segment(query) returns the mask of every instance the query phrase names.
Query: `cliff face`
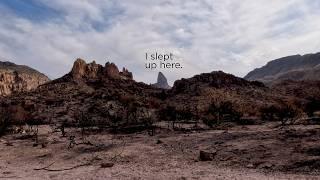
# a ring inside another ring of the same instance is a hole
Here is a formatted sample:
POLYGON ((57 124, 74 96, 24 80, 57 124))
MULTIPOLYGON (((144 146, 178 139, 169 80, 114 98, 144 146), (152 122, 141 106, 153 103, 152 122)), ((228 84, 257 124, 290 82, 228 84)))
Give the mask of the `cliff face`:
POLYGON ((278 82, 284 80, 320 80, 320 53, 315 54, 308 54, 303 56, 299 55, 285 57, 271 61, 264 66, 260 68, 254 70, 249 73, 245 77, 245 79, 250 80, 255 80, 264 82, 269 83, 278 82))
POLYGON ((37 88, 40 85, 45 83, 49 81, 49 78, 35 70, 26 66, 18 65, 8 62, 0 62, 0 96, 5 96, 9 95, 13 93, 27 91, 37 88))

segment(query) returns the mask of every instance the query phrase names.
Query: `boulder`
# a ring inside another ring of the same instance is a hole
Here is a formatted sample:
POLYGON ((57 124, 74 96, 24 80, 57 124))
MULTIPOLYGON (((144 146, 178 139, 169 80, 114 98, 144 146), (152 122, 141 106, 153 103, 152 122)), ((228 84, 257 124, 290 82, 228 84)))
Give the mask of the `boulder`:
POLYGON ((200 152, 200 156, 199 157, 200 161, 210 161, 214 160, 215 157, 217 153, 216 151, 209 152, 201 150, 200 152))

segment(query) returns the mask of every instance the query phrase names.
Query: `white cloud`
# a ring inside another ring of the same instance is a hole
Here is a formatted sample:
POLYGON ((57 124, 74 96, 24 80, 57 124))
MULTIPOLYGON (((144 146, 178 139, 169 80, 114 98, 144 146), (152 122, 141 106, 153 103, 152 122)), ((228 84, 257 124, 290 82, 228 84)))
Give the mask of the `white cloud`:
POLYGON ((125 0, 121 1, 109 0, 88 0, 70 1, 60 0, 52 1, 38 1, 60 13, 59 17, 51 17, 40 22, 22 17, 12 11, 8 11, 4 6, 0 6, 0 10, 5 13, 5 18, 0 18, 0 56, 21 64, 26 64, 36 68, 54 77, 61 76, 69 71, 75 58, 80 57, 90 60, 96 59, 100 64, 108 60, 113 61, 121 67, 125 66, 134 73, 135 79, 149 83, 156 81, 156 72, 144 69, 145 53, 153 50, 173 52, 179 55, 184 68, 179 70, 170 70, 164 71, 172 83, 176 79, 214 70, 222 70, 242 77, 249 71, 264 64, 270 60, 288 55, 310 53, 319 51, 320 25, 318 21, 320 14, 317 10, 319 4, 309 0, 245 0, 241 1, 233 0, 197 0, 193 1, 173 0, 125 0))

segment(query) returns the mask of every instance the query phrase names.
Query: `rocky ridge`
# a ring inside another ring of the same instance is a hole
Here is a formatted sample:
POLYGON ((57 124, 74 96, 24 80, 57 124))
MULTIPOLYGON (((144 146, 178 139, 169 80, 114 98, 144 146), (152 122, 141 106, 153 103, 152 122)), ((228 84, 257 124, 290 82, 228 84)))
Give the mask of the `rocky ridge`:
POLYGON ((255 80, 267 83, 272 83, 279 82, 285 80, 297 80, 301 81, 306 80, 320 80, 320 52, 315 54, 309 54, 301 56, 302 55, 297 55, 285 57, 268 62, 265 66, 256 69, 248 73, 244 78, 248 80, 255 80))
MULTIPOLYGON (((160 89, 146 84, 137 82, 132 77, 132 73, 124 68, 121 72, 116 65, 108 62, 105 66, 100 65, 93 62, 88 64, 83 60, 77 58, 71 71, 64 76, 41 86, 32 92, 23 92, 11 97, 6 98, 1 101, 1 107, 7 111, 19 116, 13 121, 20 122, 30 119, 43 123, 61 123, 78 124, 80 120, 90 121, 107 126, 134 125, 149 122, 162 121, 161 112, 169 107, 173 107, 177 111, 186 113, 198 119, 203 119, 208 118, 208 109, 211 103, 217 103, 230 102, 235 110, 245 116, 249 117, 251 116, 258 117, 261 108, 288 103, 301 107, 306 103, 306 97, 290 93, 297 90, 298 85, 285 85, 281 84, 271 87, 265 86, 263 83, 255 81, 249 81, 221 71, 216 71, 209 73, 205 73, 186 79, 177 80, 172 88, 168 90, 164 89, 160 89)), ((311 82, 308 89, 319 88, 311 82)))
POLYGON ((33 90, 34 89, 43 84, 49 81, 49 78, 43 74, 29 67, 15 64, 10 62, 0 62, 0 96, 5 96, 20 92, 33 90))

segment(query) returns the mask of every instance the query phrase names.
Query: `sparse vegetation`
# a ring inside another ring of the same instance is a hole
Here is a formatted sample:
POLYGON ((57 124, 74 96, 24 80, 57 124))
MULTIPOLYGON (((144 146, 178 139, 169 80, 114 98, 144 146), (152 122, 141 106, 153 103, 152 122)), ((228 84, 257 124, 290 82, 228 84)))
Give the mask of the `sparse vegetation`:
POLYGON ((261 108, 260 111, 260 115, 262 120, 265 121, 279 121, 280 119, 279 114, 280 108, 274 105, 272 105, 270 106, 261 108))
POLYGON ((281 121, 281 123, 283 126, 287 124, 288 123, 293 123, 296 118, 298 117, 299 113, 298 109, 291 105, 287 104, 283 106, 280 110, 278 115, 281 121))
POLYGON ((282 126, 283 125, 285 125, 288 123, 293 123, 300 113, 298 109, 292 105, 288 104, 284 104, 282 105, 277 107, 277 106, 272 105, 268 107, 262 108, 260 111, 261 119, 265 121, 281 121, 282 126))
POLYGON ((236 110, 235 109, 230 101, 223 101, 221 102, 212 102, 209 107, 207 113, 210 116, 203 122, 205 123, 209 126, 211 127, 215 124, 218 125, 224 121, 239 122, 239 121, 242 116, 242 114, 236 110))
POLYGON ((4 135, 6 131, 10 124, 10 117, 9 113, 7 113, 2 107, 0 110, 0 136, 4 135))

